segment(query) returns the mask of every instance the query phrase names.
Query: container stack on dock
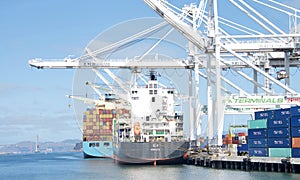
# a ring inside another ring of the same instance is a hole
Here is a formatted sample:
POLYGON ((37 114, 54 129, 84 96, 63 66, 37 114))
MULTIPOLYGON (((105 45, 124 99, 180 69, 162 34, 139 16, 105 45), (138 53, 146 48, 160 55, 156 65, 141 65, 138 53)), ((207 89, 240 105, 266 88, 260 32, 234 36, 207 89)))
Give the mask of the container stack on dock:
POLYGON ((244 155, 248 154, 248 142, 247 138, 248 139, 246 134, 245 132, 242 132, 238 133, 238 138, 237 153, 239 155, 244 155))
POLYGON ((231 155, 237 155, 237 148, 238 140, 236 140, 235 134, 226 134, 224 138, 223 139, 223 143, 227 148, 229 151, 231 155))
POLYGON ((291 157, 291 143, 290 122, 290 108, 286 108, 288 109, 280 109, 274 110, 272 111, 274 115, 270 119, 269 117, 267 125, 268 133, 268 139, 269 157, 291 157))
POLYGON ((271 115, 269 112, 265 112, 263 113, 259 113, 255 114, 255 120, 249 120, 248 123, 248 146, 249 156, 265 157, 268 156, 267 139, 267 120, 266 118, 271 115))
POLYGON ((300 158, 300 106, 290 108, 271 110, 256 112, 255 115, 255 120, 248 121, 248 131, 249 157, 291 157, 300 158))
POLYGON ((248 151, 247 137, 245 132, 240 132, 236 134, 229 134, 223 135, 223 147, 228 149, 227 150, 231 153, 229 154, 233 156, 240 155, 245 155, 248 151))
POLYGON ((95 108, 91 109, 87 109, 84 113, 83 118, 83 141, 112 141, 112 123, 114 118, 116 118, 117 114, 116 115, 116 110, 106 109, 100 109, 95 108))
MULTIPOLYGON (((296 173, 300 173, 300 106, 296 106, 290 108, 269 110, 257 112, 256 111, 254 120, 248 120, 248 149, 249 156, 235 156, 232 154, 227 155, 214 153, 201 153, 192 156, 187 159, 187 163, 208 167, 220 169, 236 169, 248 171, 268 171, 275 172, 296 173)), ((223 137, 223 148, 231 149, 227 147, 233 147, 229 143, 233 144, 237 138, 232 135, 227 135, 223 137)))
POLYGON ((298 107, 292 107, 291 110, 291 128, 292 146, 292 157, 295 158, 300 158, 300 106, 296 106, 298 107))

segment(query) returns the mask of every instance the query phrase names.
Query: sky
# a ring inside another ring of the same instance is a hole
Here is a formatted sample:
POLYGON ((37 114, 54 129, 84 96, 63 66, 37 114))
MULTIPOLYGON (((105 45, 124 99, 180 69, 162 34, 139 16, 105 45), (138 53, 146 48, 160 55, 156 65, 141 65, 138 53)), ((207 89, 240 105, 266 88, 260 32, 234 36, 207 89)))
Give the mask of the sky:
MULTIPOLYGON (((28 0, 24 1, 18 0, 13 0, 9 1, 0 1, 0 60, 1 64, 0 69, 0 145, 13 143, 30 140, 33 142, 38 134, 41 141, 60 141, 66 139, 81 139, 81 134, 76 121, 73 108, 67 105, 73 102, 64 96, 71 93, 74 70, 57 70, 49 69, 39 70, 29 67, 28 60, 35 58, 54 59, 62 59, 69 55, 80 56, 89 42, 99 34, 115 24, 132 19, 146 17, 158 17, 155 12, 151 9, 141 0, 129 0, 125 1, 115 0, 106 1, 92 0, 66 0, 62 1, 56 0, 28 0)), ((287 2, 296 7, 300 7, 298 0, 290 0, 287 2)), ((172 1, 183 5, 182 1, 173 0, 172 1)), ((194 1, 189 0, 185 3, 193 2, 194 1)))
POLYGON ((120 22, 135 18, 157 16, 152 10, 140 0, 121 1, 117 0, 107 1, 87 0, 89 1, 77 0, 66 0, 62 1, 56 0, 44 0, 46 1, 32 0, 23 1, 17 0, 10 1, 0 1, 0 20, 1 24, 0 33, 0 59, 1 63, 0 90, 0 144, 15 143, 21 141, 30 140, 35 141, 36 135, 39 135, 40 141, 58 141, 66 139, 81 139, 81 133, 78 127, 75 119, 74 110, 67 105, 73 102, 64 96, 71 93, 74 70, 55 70, 51 69, 39 70, 29 67, 28 60, 35 58, 54 59, 61 59, 69 55, 80 56, 88 43, 100 33, 106 29, 120 22))

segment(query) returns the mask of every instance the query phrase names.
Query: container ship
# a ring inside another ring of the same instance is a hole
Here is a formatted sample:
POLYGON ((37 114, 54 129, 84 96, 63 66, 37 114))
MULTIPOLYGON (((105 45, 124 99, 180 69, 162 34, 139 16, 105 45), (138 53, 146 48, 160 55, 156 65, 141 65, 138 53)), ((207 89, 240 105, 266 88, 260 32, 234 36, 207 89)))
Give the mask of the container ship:
POLYGON ((83 152, 84 158, 113 158, 113 151, 112 142, 113 138, 112 129, 113 120, 117 118, 121 115, 124 116, 129 115, 129 109, 128 111, 129 106, 126 106, 126 103, 123 103, 124 101, 117 100, 114 94, 105 94, 105 101, 103 102, 103 106, 97 106, 94 108, 88 108, 83 114, 83 152), (109 106, 105 106, 105 104, 109 104, 109 106))
POLYGON ((155 72, 151 71, 150 74, 150 79, 145 86, 136 86, 131 88, 130 97, 131 108, 131 116, 119 116, 114 123, 113 131, 114 131, 113 151, 114 159, 117 163, 126 164, 171 164, 182 163, 183 157, 189 146, 189 142, 184 138, 183 127, 183 114, 176 110, 175 97, 176 93, 174 88, 162 88, 159 84, 155 72))

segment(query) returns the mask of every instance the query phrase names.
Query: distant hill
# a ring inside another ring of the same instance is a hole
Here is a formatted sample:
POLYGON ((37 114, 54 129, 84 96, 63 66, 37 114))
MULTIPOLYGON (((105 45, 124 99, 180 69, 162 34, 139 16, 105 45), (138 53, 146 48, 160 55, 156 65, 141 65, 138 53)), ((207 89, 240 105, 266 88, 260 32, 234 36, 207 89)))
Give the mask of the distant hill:
POLYGON ((81 140, 75 139, 66 139, 68 140, 63 140, 62 143, 75 144, 79 142, 81 142, 81 140))
MULTIPOLYGON (((50 153, 53 152, 64 152, 77 151, 81 151, 82 145, 82 144, 81 140, 75 139, 69 139, 59 142, 40 142, 39 144, 39 148, 40 152, 50 153)), ((0 154, 23 154, 34 153, 36 148, 35 147, 35 142, 29 141, 24 141, 14 144, 2 145, 0 148, 0 154)))

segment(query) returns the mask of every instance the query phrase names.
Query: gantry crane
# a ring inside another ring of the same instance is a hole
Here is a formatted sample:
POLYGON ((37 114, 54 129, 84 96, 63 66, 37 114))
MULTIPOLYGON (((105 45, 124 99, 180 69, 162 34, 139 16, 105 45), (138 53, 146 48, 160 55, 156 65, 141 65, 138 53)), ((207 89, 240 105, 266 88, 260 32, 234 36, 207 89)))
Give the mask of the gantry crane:
MULTIPOLYGON (((297 54, 299 51, 299 36, 296 23, 298 18, 297 13, 300 10, 286 6, 290 10, 295 11, 294 14, 282 10, 280 12, 286 13, 293 18, 294 23, 293 26, 295 31, 291 33, 286 33, 266 18, 248 3, 243 0, 233 1, 235 0, 229 0, 229 2, 240 10, 264 29, 267 33, 251 30, 256 33, 241 35, 230 35, 223 29, 219 26, 221 21, 232 22, 223 18, 219 17, 219 10, 218 5, 223 4, 225 1, 211 0, 201 0, 198 6, 192 4, 181 9, 165 0, 143 0, 149 6, 190 41, 199 50, 207 54, 208 94, 208 119, 210 132, 209 139, 213 139, 213 135, 217 132, 217 144, 221 145, 222 138, 221 137, 223 128, 224 102, 221 90, 221 63, 227 63, 221 58, 222 54, 231 54, 237 59, 265 77, 267 81, 271 81, 285 90, 287 94, 298 96, 297 92, 289 87, 289 80, 284 84, 279 81, 263 70, 258 67, 251 61, 251 57, 245 58, 241 56, 241 52, 251 54, 280 52, 284 52, 284 64, 285 70, 288 74, 290 66, 288 56, 291 52, 297 54), (202 32, 199 28, 204 21, 206 28, 206 32, 202 32), (212 72, 214 68, 216 78, 212 78, 212 72), (184 14, 183 17, 177 15, 184 14), (212 79, 216 80, 212 84, 212 79), (248 41, 244 43, 245 38, 248 41), (215 67, 211 66, 213 62, 215 67)), ((265 6, 275 9, 276 7, 272 5, 255 0, 254 2, 260 3, 265 6)), ((270 94, 269 87, 265 88, 262 85, 263 90, 270 94)), ((194 61, 196 65, 198 63, 196 54, 194 54, 194 61)), ((240 29, 244 28, 245 33, 249 30, 239 24, 240 29)), ((284 5, 271 0, 270 1, 280 6, 284 5)), ((256 79, 248 79, 256 84, 256 79)), ((197 70, 195 66, 195 74, 197 70)), ((276 10, 280 10, 278 7, 276 10)), ((266 66, 270 65, 266 63, 266 66)))
MULTIPOLYGON (((198 5, 194 4, 186 5, 182 8, 178 8, 174 5, 165 0, 143 0, 166 21, 156 25, 132 36, 112 44, 103 48, 92 51, 87 48, 85 55, 74 59, 67 58, 63 60, 50 60, 34 59, 29 61, 30 65, 37 68, 79 68, 92 69, 96 73, 95 69, 99 68, 110 69, 117 69, 121 68, 133 70, 147 68, 178 69, 186 69, 190 70, 190 84, 193 84, 195 89, 190 88, 189 92, 190 100, 190 111, 191 117, 190 126, 190 140, 196 140, 195 133, 196 129, 195 124, 201 126, 201 110, 205 111, 208 115, 208 127, 209 131, 208 136, 210 140, 216 139, 215 143, 220 145, 223 126, 224 114, 231 113, 252 113, 257 110, 295 105, 300 105, 299 93, 294 90, 290 87, 289 76, 289 67, 300 67, 299 58, 299 35, 296 24, 298 18, 297 9, 285 6, 288 10, 280 9, 283 5, 271 0, 270 3, 266 3, 254 0, 252 1, 268 8, 274 9, 291 17, 293 31, 285 32, 264 17, 256 10, 243 0, 229 0, 227 1, 247 15, 267 32, 261 32, 233 22, 218 15, 219 10, 218 5, 226 1, 208 0, 200 0, 198 5), (154 31, 166 26, 168 22, 171 25, 190 41, 188 45, 188 57, 185 59, 147 59, 144 54, 141 57, 128 59, 98 59, 97 55, 109 52, 134 40, 149 35, 154 31), (229 68, 254 85, 254 92, 253 94, 221 75, 221 70, 229 68), (207 106, 200 104, 199 85, 199 76, 207 79, 208 99, 207 106), (285 77, 285 85, 280 81, 269 74, 268 69, 271 67, 284 67, 285 77), (220 25, 226 25, 237 30, 239 30, 245 34, 233 35, 224 30, 220 25), (272 82, 284 90, 286 94, 278 96, 268 84, 272 82), (253 69, 253 78, 241 71, 242 68, 249 68, 253 69), (257 79, 258 72, 265 78, 265 83, 259 83, 257 79), (235 93, 225 87, 224 83, 229 85, 238 92, 235 93), (262 91, 264 95, 258 95, 258 88, 262 91), (205 69, 206 73, 201 72, 200 69, 205 69), (289 10, 296 12, 292 14, 289 10)), ((111 78, 118 79, 106 70, 111 78)), ((121 82, 118 86, 122 86, 121 82)))

